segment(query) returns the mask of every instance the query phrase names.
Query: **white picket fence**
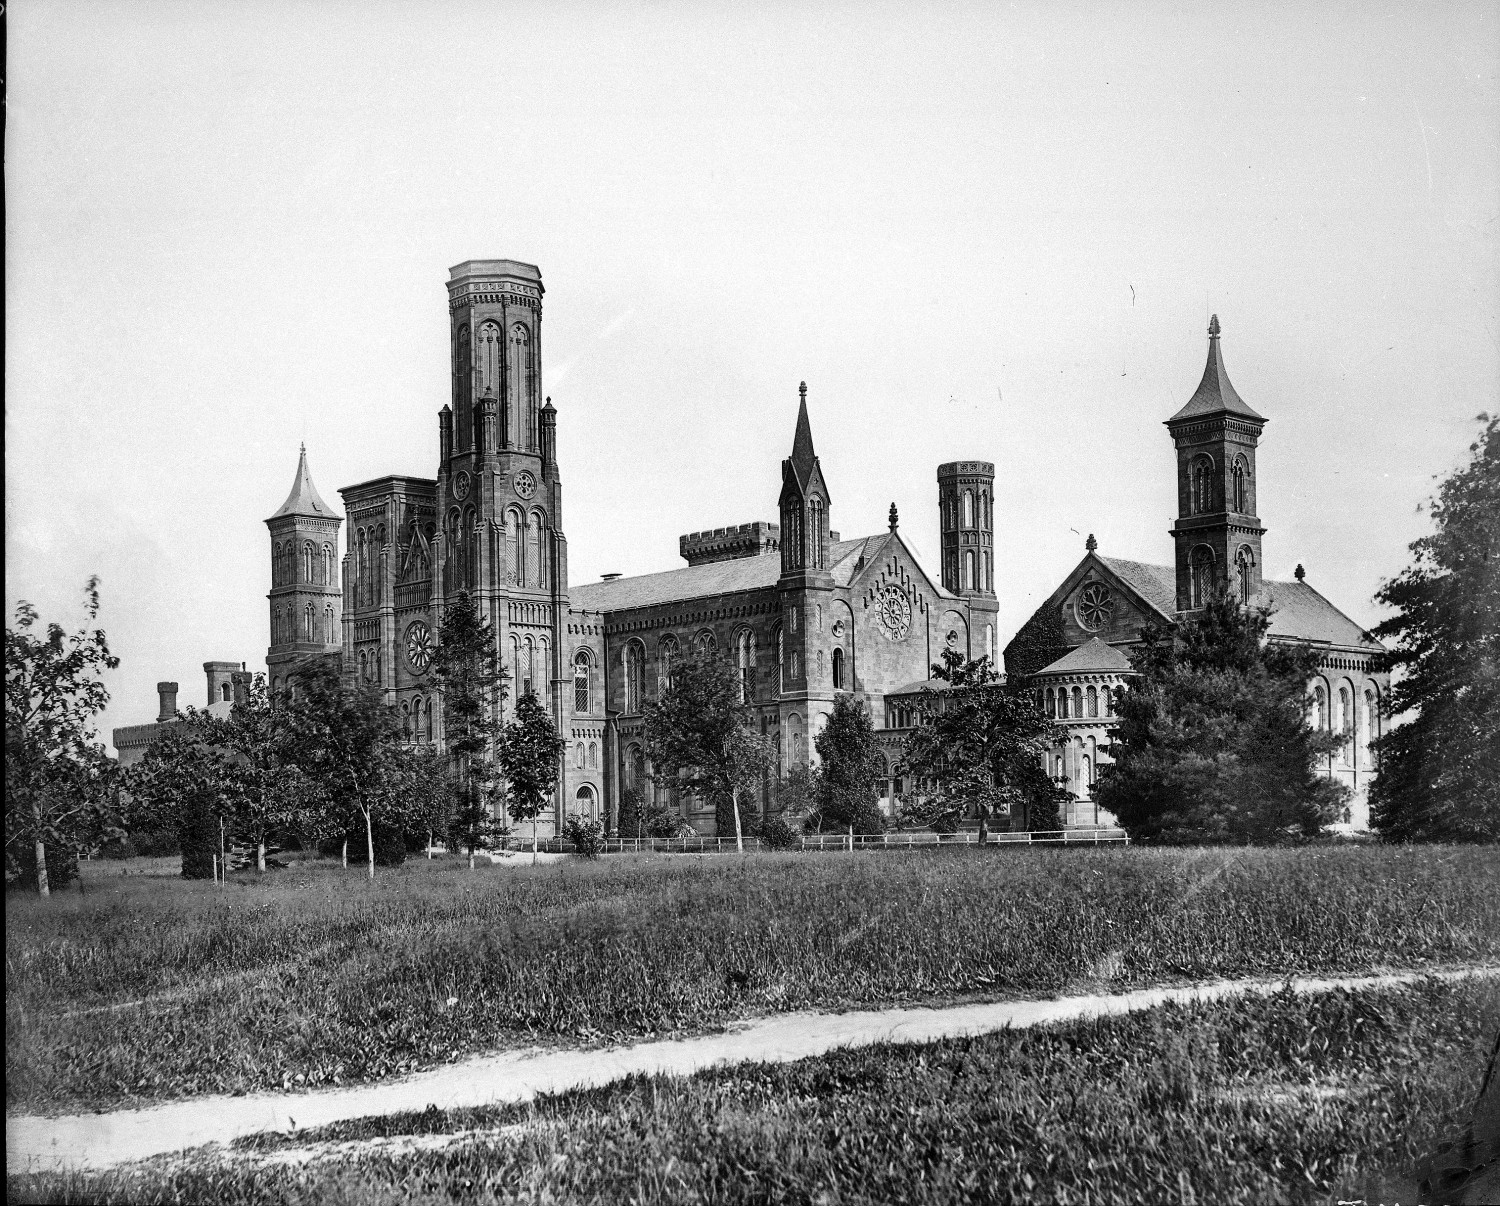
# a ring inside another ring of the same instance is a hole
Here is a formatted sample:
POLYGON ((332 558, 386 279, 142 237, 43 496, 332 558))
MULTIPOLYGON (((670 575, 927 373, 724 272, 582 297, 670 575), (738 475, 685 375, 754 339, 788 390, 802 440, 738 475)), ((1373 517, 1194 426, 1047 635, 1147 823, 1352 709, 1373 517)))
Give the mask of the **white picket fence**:
MULTIPOLYGON (((978 844, 979 837, 977 830, 943 834, 927 831, 910 831, 872 835, 826 834, 798 835, 792 851, 850 851, 860 849, 897 849, 978 844)), ((1129 844, 1128 834, 1123 829, 1078 829, 1074 830, 1028 832, 990 831, 986 843, 997 845, 1084 845, 1129 844)), ((680 838, 606 839, 605 853, 665 852, 670 853, 733 853, 738 849, 733 837, 684 837, 680 838)), ((571 853, 574 845, 565 839, 553 838, 538 842, 538 849, 553 853, 571 853)), ((745 838, 746 852, 772 849, 757 838, 745 838)), ((506 843, 508 849, 529 850, 531 846, 528 840, 513 838, 506 843)))

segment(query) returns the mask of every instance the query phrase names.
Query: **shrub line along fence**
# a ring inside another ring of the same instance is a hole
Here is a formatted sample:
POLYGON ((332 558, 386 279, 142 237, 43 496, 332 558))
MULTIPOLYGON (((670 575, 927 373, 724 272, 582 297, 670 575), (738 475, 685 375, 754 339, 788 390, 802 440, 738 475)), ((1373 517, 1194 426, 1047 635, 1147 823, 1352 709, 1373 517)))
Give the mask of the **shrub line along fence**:
MULTIPOLYGON (((828 833, 799 836, 788 849, 795 851, 850 851, 856 849, 900 849, 979 844, 979 834, 973 830, 946 834, 924 831, 861 835, 828 833)), ((987 845, 1073 845, 1129 844, 1129 837, 1122 828, 1051 831, 998 831, 987 834, 987 845)), ((603 853, 667 852, 672 853, 734 853, 738 847, 733 837, 688 837, 684 838, 606 839, 603 853)), ((537 842, 537 849, 549 853, 573 853, 575 845, 566 839, 552 838, 537 842)), ((529 840, 513 836, 504 842, 502 849, 525 852, 532 848, 529 840)), ((773 850, 759 838, 745 837, 744 846, 747 851, 773 850)))

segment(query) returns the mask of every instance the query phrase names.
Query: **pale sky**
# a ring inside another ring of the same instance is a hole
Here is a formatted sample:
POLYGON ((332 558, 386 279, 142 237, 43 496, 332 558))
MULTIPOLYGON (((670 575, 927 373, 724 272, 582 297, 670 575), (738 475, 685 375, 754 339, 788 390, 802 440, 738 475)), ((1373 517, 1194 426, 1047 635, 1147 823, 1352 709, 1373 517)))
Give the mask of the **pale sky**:
POLYGON ((1491 3, 559 4, 12 0, 6 152, 6 593, 74 626, 86 576, 102 576, 102 622, 122 663, 101 728, 153 720, 157 680, 178 680, 183 703, 204 703, 203 661, 230 659, 265 668, 270 515, 288 493, 302 440, 321 494, 392 471, 433 477, 448 376, 447 269, 466 258, 520 258, 544 273, 544 386, 556 405, 572 582, 677 567, 680 533, 776 516, 780 459, 790 452, 799 380, 807 380, 813 432, 844 537, 880 532, 894 499, 904 535, 937 574, 936 464, 965 457, 996 462, 996 574, 1002 644, 1077 562, 1092 531, 1106 555, 1169 563, 1174 461, 1163 421, 1193 393, 1203 369, 1208 311, 1221 316, 1225 366, 1241 397, 1270 419, 1258 457, 1266 575, 1285 579, 1300 561, 1311 583, 1364 625, 1381 618, 1371 593, 1406 564, 1434 478, 1458 466, 1500 384, 1500 8, 1491 3))

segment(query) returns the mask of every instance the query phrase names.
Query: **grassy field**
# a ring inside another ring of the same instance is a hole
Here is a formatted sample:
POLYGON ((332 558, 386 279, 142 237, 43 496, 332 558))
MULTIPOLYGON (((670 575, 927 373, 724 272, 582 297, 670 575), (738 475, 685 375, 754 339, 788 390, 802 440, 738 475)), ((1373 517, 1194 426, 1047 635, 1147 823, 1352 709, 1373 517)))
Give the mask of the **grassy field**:
POLYGON ((10 1178, 7 1197, 16 1202, 416 1203, 513 1201, 886 1203, 899 1202, 1283 1203, 1413 1201, 1417 1162, 1466 1123, 1500 1016, 1500 984, 1490 981, 1299 997, 1289 993, 916 1047, 867 1048, 787 1065, 746 1065, 683 1079, 640 1079, 509 1108, 367 1119, 318 1132, 253 1137, 230 1159, 208 1153, 104 1175, 52 1175, 10 1178), (379 1138, 445 1135, 454 1137, 424 1152, 379 1138), (269 1161, 290 1148, 315 1150, 317 1159, 280 1166, 269 1161))
POLYGON ((545 1041, 588 1042, 709 1028, 738 1016, 804 1008, 1043 994, 1188 979, 1427 966, 1500 960, 1500 850, 1445 848, 1322 847, 1293 850, 1015 850, 684 858, 643 856, 545 867, 468 870, 461 861, 417 861, 368 881, 331 863, 308 863, 228 885, 116 875, 46 902, 14 895, 7 903, 7 1105, 12 1111, 61 1112, 191 1095, 345 1083, 388 1077, 488 1049, 545 1041))

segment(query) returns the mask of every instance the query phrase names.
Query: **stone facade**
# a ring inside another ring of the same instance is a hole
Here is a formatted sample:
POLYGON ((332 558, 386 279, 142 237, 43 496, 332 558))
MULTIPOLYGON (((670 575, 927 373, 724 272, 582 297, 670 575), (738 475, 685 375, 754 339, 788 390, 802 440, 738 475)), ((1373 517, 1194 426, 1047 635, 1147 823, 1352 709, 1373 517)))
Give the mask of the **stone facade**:
POLYGON ((1351 788, 1351 804, 1339 828, 1368 829, 1368 788, 1377 771, 1370 743, 1380 734, 1390 676, 1372 669, 1383 647, 1308 583, 1300 565, 1293 581, 1271 581, 1261 576, 1263 527, 1257 515, 1256 452, 1266 420, 1243 402, 1227 378, 1220 349, 1220 328, 1216 315, 1210 323, 1208 360, 1201 383, 1188 403, 1166 422, 1176 451, 1179 513, 1171 528, 1176 553, 1173 566, 1101 556, 1091 535, 1083 559, 1005 647, 1007 674, 1034 677, 1039 690, 1052 697, 1050 711, 1069 731, 1067 742, 1047 755, 1049 769, 1065 783, 1078 805, 1068 808, 1074 823, 1087 823, 1098 766, 1109 762, 1107 714, 1076 715, 1074 688, 1081 689, 1087 714, 1087 689, 1128 683, 1128 669, 1075 665, 1074 652, 1095 644, 1113 649, 1123 660, 1147 622, 1169 627, 1198 606, 1209 591, 1226 585, 1250 606, 1270 608, 1269 639, 1308 645, 1319 651, 1320 671, 1308 685, 1309 718, 1318 729, 1344 734, 1345 741, 1323 770, 1351 788), (1057 692, 1067 689, 1066 706, 1057 692))
MULTIPOLYGON (((348 526, 341 581, 324 577, 323 538, 337 543, 337 519, 326 516, 302 456, 291 496, 271 520, 273 642, 267 658, 272 690, 283 689, 290 663, 306 655, 341 648, 347 674, 380 688, 414 742, 443 742, 442 712, 428 669, 446 601, 468 590, 493 628, 510 678, 510 701, 529 688, 546 704, 567 744, 559 788, 540 829, 544 836, 574 813, 614 824, 623 787, 654 791, 640 741, 644 705, 662 689, 674 655, 709 646, 735 659, 761 730, 777 741, 782 771, 815 760, 814 739, 840 691, 858 695, 880 716, 886 690, 925 677, 944 645, 993 656, 996 640, 992 537, 993 466, 983 461, 957 461, 939 470, 943 546, 952 563, 949 584, 931 579, 901 537, 895 505, 879 535, 843 540, 830 526, 832 495, 813 447, 805 384, 801 390, 791 455, 783 463, 777 522, 760 521, 683 535, 679 546, 686 568, 570 586, 554 407, 540 396, 543 281, 537 267, 508 259, 458 264, 448 281, 453 396, 438 416, 441 452, 435 479, 392 475, 341 489, 348 526), (308 605, 320 617, 334 593, 341 595, 339 641, 304 640, 308 605), (302 577, 308 544, 314 548, 311 581, 302 577)), ((713 832, 712 806, 673 799, 697 829, 713 832)))

